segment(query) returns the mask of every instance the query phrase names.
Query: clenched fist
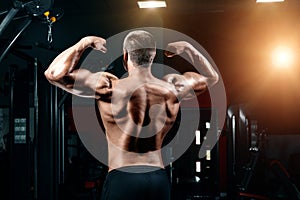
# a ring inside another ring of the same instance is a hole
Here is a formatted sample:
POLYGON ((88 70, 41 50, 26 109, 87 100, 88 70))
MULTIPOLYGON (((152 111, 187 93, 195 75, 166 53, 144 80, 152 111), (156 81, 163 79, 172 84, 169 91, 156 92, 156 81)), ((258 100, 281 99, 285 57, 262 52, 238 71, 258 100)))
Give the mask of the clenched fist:
POLYGON ((82 41, 81 39, 82 44, 86 47, 90 47, 96 50, 98 50, 104 53, 106 53, 107 50, 105 46, 106 46, 106 40, 100 37, 94 36, 89 36, 82 38, 82 41))

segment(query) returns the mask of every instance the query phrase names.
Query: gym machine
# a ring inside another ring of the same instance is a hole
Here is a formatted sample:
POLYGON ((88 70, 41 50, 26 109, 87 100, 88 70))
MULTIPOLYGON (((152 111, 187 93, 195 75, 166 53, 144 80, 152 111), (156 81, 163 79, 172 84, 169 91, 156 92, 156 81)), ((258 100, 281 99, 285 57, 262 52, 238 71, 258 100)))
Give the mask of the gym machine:
POLYGON ((235 105, 229 107, 227 117, 227 150, 228 158, 227 162, 228 174, 228 191, 230 199, 238 199, 242 200, 251 199, 265 200, 272 199, 300 199, 300 194, 298 189, 293 182, 284 166, 277 160, 268 161, 265 157, 265 147, 267 143, 267 129, 260 130, 258 127, 258 121, 251 119, 249 114, 247 111, 247 106, 243 105, 235 105), (278 181, 277 186, 284 189, 284 197, 279 197, 270 185, 272 181, 269 176, 274 176, 273 179, 278 181))
POLYGON ((25 62, 26 69, 20 68, 16 65, 11 65, 9 69, 10 78, 10 103, 9 110, 10 114, 9 153, 9 183, 8 199, 58 199, 58 186, 59 182, 63 181, 63 152, 63 130, 60 130, 60 126, 59 121, 64 115, 62 107, 64 102, 63 94, 54 87, 49 85, 43 77, 43 70, 41 64, 37 58, 28 54, 20 48, 32 48, 14 44, 18 39, 28 28, 34 20, 47 24, 48 28, 47 47, 52 43, 52 24, 62 17, 63 13, 61 10, 57 11, 51 9, 55 0, 11 0, 11 7, 9 11, 0 11, 0 17, 4 16, 0 25, 0 38, 1 42, 0 51, 0 63, 10 54, 25 62), (7 29, 16 19, 19 23, 15 31, 7 37, 5 34, 7 29), (56 146, 59 148, 52 148, 56 146))

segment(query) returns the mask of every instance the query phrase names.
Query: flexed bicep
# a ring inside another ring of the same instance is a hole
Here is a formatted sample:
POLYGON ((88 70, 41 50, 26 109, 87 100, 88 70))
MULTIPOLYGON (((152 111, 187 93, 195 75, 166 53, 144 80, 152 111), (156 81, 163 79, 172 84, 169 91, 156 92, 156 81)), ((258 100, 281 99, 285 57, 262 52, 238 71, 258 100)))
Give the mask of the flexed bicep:
POLYGON ((193 98, 207 90, 207 78, 197 73, 191 72, 187 72, 182 75, 178 74, 169 74, 163 77, 163 81, 164 80, 169 83, 173 86, 176 92, 176 95, 179 100, 185 100, 193 98))
MULTIPOLYGON (((84 69, 79 69, 78 63, 84 51, 88 48, 92 48, 99 51, 105 53, 107 50, 105 46, 106 44, 106 40, 100 37, 94 36, 88 36, 83 38, 78 42, 61 53, 55 58, 44 73, 49 82, 54 85, 59 87, 64 90, 73 94, 84 97, 95 98, 96 90, 95 90, 97 83, 98 78, 97 74, 92 73, 88 70, 84 69)), ((111 77, 112 80, 116 77, 111 77)))
POLYGON ((49 80, 51 83, 64 90, 72 94, 82 97, 91 98, 95 98, 95 85, 97 84, 96 75, 95 73, 91 73, 89 70, 85 69, 76 69, 78 70, 74 70, 66 75, 60 79, 56 81, 53 81, 49 80))
POLYGON ((98 99, 102 98, 103 99, 110 98, 112 93, 114 82, 119 79, 114 75, 110 73, 106 72, 102 72, 92 73, 89 71, 85 69, 80 69, 75 71, 77 72, 75 73, 71 73, 75 76, 71 78, 74 79, 74 84, 72 89, 73 89, 72 93, 78 96, 95 98, 98 99))
POLYGON ((180 101, 184 99, 189 99, 196 95, 193 95, 193 89, 186 78, 182 75, 176 74, 169 74, 165 76, 164 75, 163 80, 167 82, 174 88, 173 92, 176 96, 179 101, 180 101))
POLYGON ((77 69, 79 70, 75 70, 62 78, 61 80, 53 82, 51 83, 68 92, 77 96, 88 98, 97 98, 95 99, 103 98, 107 98, 111 95, 113 87, 113 82, 117 80, 118 80, 118 78, 112 74, 107 72, 101 72, 93 73, 86 69, 77 69))
POLYGON ((189 43, 184 41, 179 41, 177 42, 169 43, 166 49, 165 54, 166 58, 171 58, 177 55, 185 54, 190 62, 196 68, 199 73, 191 72, 187 72, 182 75, 182 76, 186 78, 187 83, 191 86, 196 93, 197 94, 199 94, 206 90, 209 87, 211 87, 217 83, 219 79, 219 76, 215 69, 213 68, 212 64, 208 61, 204 55, 189 43))

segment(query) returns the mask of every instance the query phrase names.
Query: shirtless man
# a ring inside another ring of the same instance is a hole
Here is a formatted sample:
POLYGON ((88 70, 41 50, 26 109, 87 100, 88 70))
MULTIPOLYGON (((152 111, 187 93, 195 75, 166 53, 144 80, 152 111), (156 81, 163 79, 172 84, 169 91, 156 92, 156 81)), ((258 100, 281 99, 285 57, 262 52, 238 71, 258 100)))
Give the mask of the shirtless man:
POLYGON ((115 200, 119 199, 126 200, 160 199, 165 200, 170 199, 170 185, 165 171, 160 149, 164 138, 168 131, 172 126, 178 113, 181 100, 190 98, 201 93, 218 82, 218 75, 206 58, 189 43, 181 41, 168 44, 165 54, 168 58, 179 54, 186 53, 193 64, 202 73, 187 72, 182 75, 176 74, 168 74, 161 80, 154 77, 151 73, 151 66, 156 53, 156 46, 154 38, 149 32, 139 30, 131 32, 124 38, 123 51, 124 68, 128 71, 128 77, 120 79, 110 73, 104 72, 92 73, 85 69, 77 69, 77 64, 83 52, 90 47, 105 53, 107 50, 105 46, 106 40, 93 36, 84 37, 80 41, 57 56, 46 71, 45 75, 49 82, 75 95, 90 98, 95 98, 104 124, 108 146, 108 158, 109 172, 106 179, 101 199, 115 200))

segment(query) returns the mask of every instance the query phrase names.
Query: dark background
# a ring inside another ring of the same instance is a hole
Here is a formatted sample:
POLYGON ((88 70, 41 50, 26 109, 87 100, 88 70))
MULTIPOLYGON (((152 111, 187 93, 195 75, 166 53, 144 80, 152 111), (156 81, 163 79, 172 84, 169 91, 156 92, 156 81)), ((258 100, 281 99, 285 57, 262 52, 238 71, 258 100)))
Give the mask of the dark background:
MULTIPOLYGON (((56 51, 43 49, 36 47, 36 43, 47 44, 47 25, 36 19, 15 43, 30 46, 33 48, 25 51, 39 59, 46 67, 58 52, 79 40, 82 36, 91 35, 96 35, 106 38, 123 31, 133 28, 152 26, 169 28, 183 33, 194 39, 207 50, 216 63, 225 84, 229 104, 248 104, 252 115, 260 121, 261 126, 268 128, 271 134, 298 134, 298 122, 300 118, 300 109, 298 105, 300 92, 298 87, 300 79, 298 54, 299 50, 299 34, 300 28, 298 23, 300 2, 296 0, 288 0, 282 3, 274 3, 258 4, 253 0, 243 0, 239 1, 229 0, 169 0, 167 8, 147 10, 139 9, 135 1, 99 0, 88 0, 84 1, 74 0, 66 0, 62 1, 54 1, 54 10, 63 9, 64 16, 53 25, 53 41, 52 46, 56 51), (288 69, 278 69, 273 66, 271 55, 273 50, 280 45, 287 46, 294 52, 294 65, 288 69)), ((5 62, 12 64, 19 58, 8 55, 6 60, 1 63, 1 72, 7 71, 5 62)), ((22 19, 13 21, 3 36, 10 36, 22 19)), ((6 0, 1 3, 1 10, 6 10, 10 8, 10 1, 6 0)))
MULTIPOLYGON (((257 4, 254 0, 167 0, 167 8, 145 10, 139 8, 134 0, 54 0, 54 5, 49 14, 65 13, 52 27, 54 41, 49 45, 47 41, 48 27, 43 16, 32 17, 25 11, 19 12, 0 37, 2 51, 6 48, 7 43, 27 19, 33 19, 31 24, 12 46, 0 64, 0 106, 10 108, 10 74, 12 67, 17 69, 16 95, 14 104, 20 113, 32 106, 32 82, 26 82, 27 75, 32 76, 32 56, 39 60, 39 113, 38 172, 38 196, 42 199, 57 199, 61 187, 71 187, 62 189, 62 198, 67 190, 76 193, 78 185, 72 183, 84 183, 91 178, 91 170, 104 171, 97 162, 85 149, 81 143, 73 126, 69 102, 70 96, 66 101, 66 143, 71 142, 67 148, 75 148, 72 155, 79 154, 71 161, 67 160, 60 162, 60 136, 56 128, 56 109, 48 108, 53 101, 54 90, 44 78, 42 73, 54 58, 64 49, 72 45, 84 36, 95 35, 108 38, 125 30, 142 27, 162 27, 178 31, 192 38, 204 47, 213 59, 217 66, 225 85, 228 107, 234 111, 236 116, 240 116, 239 107, 250 120, 257 120, 260 131, 266 131, 267 136, 253 183, 253 190, 264 194, 280 192, 281 184, 291 186, 286 177, 276 179, 269 168, 270 160, 277 159, 293 174, 298 186, 300 185, 299 158, 300 150, 299 146, 300 96, 300 61, 298 57, 300 49, 300 0, 287 0, 282 3, 257 4), (288 46, 294 54, 294 63, 288 68, 273 67, 271 54, 277 46, 288 46), (65 174, 60 174, 62 163, 71 163, 75 165, 64 166, 65 174), (263 186, 266 182, 277 186, 268 188, 263 186)), ((238 127, 240 136, 234 137, 228 123, 220 127, 222 134, 214 152, 212 161, 203 161, 211 168, 210 172, 202 172, 201 178, 212 177, 211 187, 215 190, 229 193, 236 190, 236 186, 245 176, 245 168, 252 158, 245 140, 248 136, 247 127, 241 122, 238 127), (236 151, 232 149, 231 139, 236 139, 236 151), (231 157, 237 152, 236 160, 231 157)), ((7 161, 10 165, 4 165, 6 170, 10 167, 10 173, 6 173, 5 187, 2 191, 9 191, 8 186, 14 186, 10 190, 10 196, 20 193, 33 195, 33 152, 34 142, 28 142, 26 147, 16 144, 11 145, 16 157, 11 155, 7 161)), ((183 173, 190 174, 197 150, 192 149, 184 155, 178 168, 183 173)), ((205 109, 210 106, 210 96, 206 93, 199 98, 200 107, 205 109)), ((8 10, 12 7, 11 0, 1 0, 0 12, 8 10)), ((191 67, 178 62, 183 72, 191 67)), ((187 184, 183 184, 182 191, 191 187, 187 184)), ((204 193, 210 191, 211 188, 202 187, 204 193)), ((0 20, 4 18, 5 14, 0 14, 0 20)), ((122 69, 113 69, 118 73, 122 69)), ((288 188, 284 194, 289 195, 288 188)), ((186 106, 192 108, 194 104, 186 106)), ((59 89, 58 94, 63 94, 59 89)), ((195 191, 200 191, 196 186, 195 191)))

